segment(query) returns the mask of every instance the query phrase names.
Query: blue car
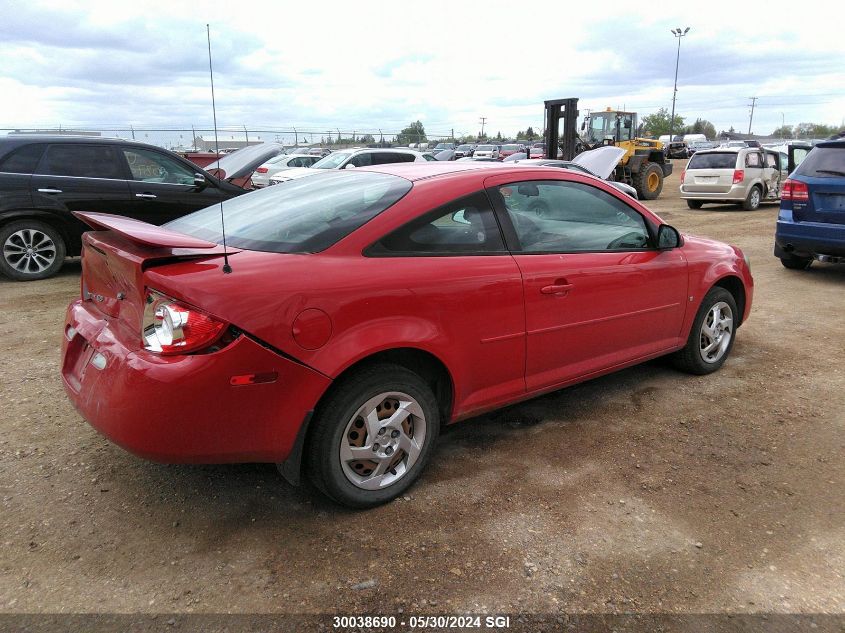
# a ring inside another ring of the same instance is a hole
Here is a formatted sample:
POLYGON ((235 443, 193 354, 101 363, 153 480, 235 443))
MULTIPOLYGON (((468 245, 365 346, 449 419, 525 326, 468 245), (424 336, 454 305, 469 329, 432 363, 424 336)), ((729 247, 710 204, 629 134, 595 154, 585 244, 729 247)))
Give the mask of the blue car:
MULTIPOLYGON (((774 253, 786 268, 802 270, 808 268, 814 260, 830 262, 845 262, 845 140, 819 142, 798 165, 783 184, 781 192, 781 204, 777 223, 774 253)), ((793 153, 802 149, 790 147, 790 164, 794 159, 793 153)))

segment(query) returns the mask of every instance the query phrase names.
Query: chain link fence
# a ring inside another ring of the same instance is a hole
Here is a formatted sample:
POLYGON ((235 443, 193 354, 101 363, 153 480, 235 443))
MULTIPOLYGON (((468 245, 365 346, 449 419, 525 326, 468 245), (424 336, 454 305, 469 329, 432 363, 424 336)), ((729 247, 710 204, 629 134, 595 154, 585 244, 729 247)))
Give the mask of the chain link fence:
POLYGON ((132 139, 152 144, 177 152, 194 151, 214 151, 216 145, 222 150, 232 150, 262 142, 277 142, 289 147, 323 147, 338 149, 356 146, 408 146, 412 144, 434 145, 438 142, 453 140, 453 131, 419 134, 403 134, 401 130, 369 129, 275 127, 226 126, 218 128, 216 142, 214 128, 193 125, 181 127, 118 126, 108 127, 69 127, 60 125, 52 128, 0 128, 0 134, 41 134, 82 135, 132 139))

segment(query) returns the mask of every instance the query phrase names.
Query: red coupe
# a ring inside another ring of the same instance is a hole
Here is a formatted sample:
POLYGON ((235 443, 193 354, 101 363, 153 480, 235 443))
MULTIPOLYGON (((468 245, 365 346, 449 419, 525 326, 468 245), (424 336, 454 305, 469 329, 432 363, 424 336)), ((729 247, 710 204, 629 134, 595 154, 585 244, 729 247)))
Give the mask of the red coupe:
POLYGON ((670 353, 681 369, 703 375, 722 366, 752 305, 753 280, 741 250, 715 241, 680 234, 642 205, 601 180, 582 173, 544 167, 472 162, 400 164, 316 174, 223 202, 230 273, 226 273, 219 204, 158 227, 122 217, 91 213, 79 214, 94 230, 85 234, 81 296, 68 307, 61 369, 66 392, 82 415, 105 436, 135 454, 162 462, 276 462, 288 480, 298 483, 301 470, 327 495, 348 506, 367 507, 391 500, 410 486, 429 460, 441 426, 670 353))

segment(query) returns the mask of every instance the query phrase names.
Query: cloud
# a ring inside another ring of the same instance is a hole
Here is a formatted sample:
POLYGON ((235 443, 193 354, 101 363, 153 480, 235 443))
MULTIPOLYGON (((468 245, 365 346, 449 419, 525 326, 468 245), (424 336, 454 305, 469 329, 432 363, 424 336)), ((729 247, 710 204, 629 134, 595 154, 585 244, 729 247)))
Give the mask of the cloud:
MULTIPOLYGON (((396 131, 418 117, 431 132, 477 133, 479 116, 487 116, 489 129, 509 134, 529 126, 542 127, 544 99, 579 96, 581 110, 623 106, 645 115, 671 105, 677 42, 668 31, 679 24, 693 27, 681 43, 677 109, 686 119, 709 118, 718 128, 741 127, 748 116, 748 96, 759 96, 754 128, 763 131, 800 120, 836 123, 845 111, 840 65, 845 46, 833 20, 821 20, 810 29, 794 29, 779 12, 717 0, 708 3, 708 20, 703 25, 700 10, 673 6, 640 17, 627 2, 605 1, 600 11, 576 10, 564 3, 523 4, 497 0, 456 2, 429 0, 421 6, 385 1, 298 3, 253 2, 242 7, 217 0, 201 2, 147 0, 143 3, 6 1, 0 27, 0 90, 0 127, 132 125, 186 128, 211 124, 205 24, 211 22, 218 118, 223 126, 348 131, 396 131), (717 17, 730 14, 730 24, 717 17)), ((825 5, 816 1, 802 4, 803 13, 823 15, 825 5)))

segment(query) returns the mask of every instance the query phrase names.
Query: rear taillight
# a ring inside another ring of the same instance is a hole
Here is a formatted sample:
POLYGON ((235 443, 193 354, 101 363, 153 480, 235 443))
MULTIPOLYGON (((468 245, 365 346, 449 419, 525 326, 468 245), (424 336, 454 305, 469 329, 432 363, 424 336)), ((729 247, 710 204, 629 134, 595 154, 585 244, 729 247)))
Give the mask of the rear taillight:
POLYGON ((266 173, 268 172, 268 168, 264 167, 258 167, 256 170, 257 173, 266 173))
POLYGON ((155 291, 149 290, 146 297, 142 335, 145 349, 164 355, 187 354, 208 349, 223 336, 227 329, 226 323, 198 309, 163 295, 155 291))
POLYGON ((733 176, 733 184, 739 184, 743 182, 744 178, 744 170, 742 170, 738 169, 734 171, 733 176))
POLYGON ((790 200, 807 201, 809 198, 809 193, 807 184, 796 180, 787 179, 783 184, 781 192, 781 200, 790 200))

